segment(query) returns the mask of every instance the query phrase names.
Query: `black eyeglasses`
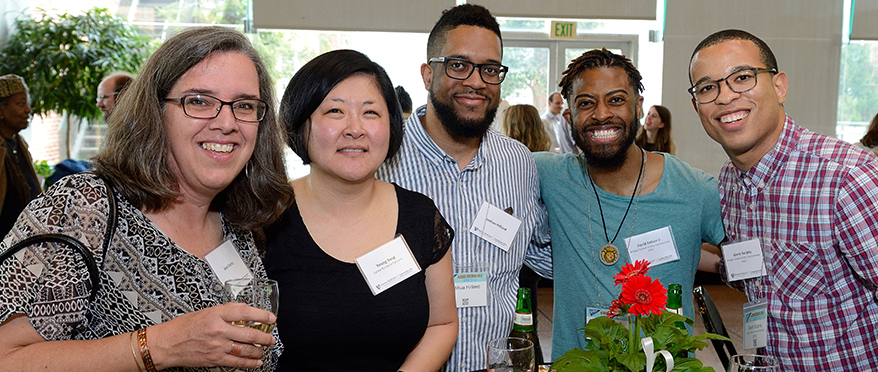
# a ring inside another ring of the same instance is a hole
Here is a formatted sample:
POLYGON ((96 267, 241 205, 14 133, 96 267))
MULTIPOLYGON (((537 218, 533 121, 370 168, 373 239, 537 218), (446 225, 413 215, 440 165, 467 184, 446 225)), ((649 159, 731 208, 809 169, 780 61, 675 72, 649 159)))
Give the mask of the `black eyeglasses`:
POLYGON ((240 99, 229 102, 223 101, 213 96, 202 94, 188 94, 178 98, 164 98, 163 101, 174 102, 180 103, 186 116, 199 119, 211 119, 216 118, 224 105, 229 105, 235 118, 239 121, 249 123, 258 123, 263 119, 267 110, 267 105, 264 101, 257 99, 240 99))
POLYGON ((705 104, 713 102, 719 97, 720 91, 720 82, 725 81, 727 86, 735 93, 744 93, 754 88, 757 83, 757 75, 762 72, 777 73, 777 69, 755 68, 747 68, 731 73, 726 77, 721 79, 699 83, 689 88, 688 91, 698 103, 705 104))
POLYGON ((481 79, 487 84, 501 84, 505 77, 509 67, 499 64, 493 63, 477 64, 465 59, 448 57, 436 57, 429 59, 428 63, 444 63, 445 67, 445 72, 448 77, 458 80, 465 80, 469 78, 475 69, 478 69, 481 79))
POLYGON ((113 93, 102 95, 97 96, 96 99, 96 103, 100 103, 110 97, 115 96, 119 94, 119 92, 113 92, 113 93))

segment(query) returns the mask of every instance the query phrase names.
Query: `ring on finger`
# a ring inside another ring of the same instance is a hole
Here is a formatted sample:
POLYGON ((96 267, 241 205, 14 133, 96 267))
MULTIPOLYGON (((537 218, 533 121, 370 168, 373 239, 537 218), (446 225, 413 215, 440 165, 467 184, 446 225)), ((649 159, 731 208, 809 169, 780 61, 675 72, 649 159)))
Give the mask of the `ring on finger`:
POLYGON ((230 341, 232 345, 229 354, 235 356, 241 356, 241 352, 243 351, 244 345, 233 341, 230 341))

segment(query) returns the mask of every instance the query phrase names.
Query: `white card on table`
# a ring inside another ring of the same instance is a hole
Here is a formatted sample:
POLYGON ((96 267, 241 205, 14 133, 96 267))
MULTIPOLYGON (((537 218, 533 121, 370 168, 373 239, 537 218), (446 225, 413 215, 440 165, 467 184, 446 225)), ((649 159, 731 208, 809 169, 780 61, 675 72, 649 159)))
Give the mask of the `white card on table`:
POLYGON ((373 294, 376 295, 412 276, 421 271, 420 267, 403 237, 399 235, 390 242, 375 249, 356 259, 356 263, 373 294))
POLYGON ((252 278, 252 274, 231 241, 227 240, 205 256, 205 259, 222 283, 232 279, 252 278))
POLYGON ((456 304, 458 308, 471 307, 487 306, 488 302, 488 280, 487 272, 462 272, 454 274, 454 280, 456 304))
POLYGON ((470 232, 495 245, 508 252, 522 223, 521 221, 508 213, 494 206, 484 201, 471 227, 470 232))
POLYGON ((752 239, 746 241, 722 244, 721 246, 727 274, 727 281, 734 281, 758 277, 766 275, 762 249, 759 239, 752 239))
POLYGON ((641 260, 645 260, 650 263, 650 267, 654 267, 665 263, 679 260, 679 255, 670 225, 665 227, 624 239, 632 263, 641 260))

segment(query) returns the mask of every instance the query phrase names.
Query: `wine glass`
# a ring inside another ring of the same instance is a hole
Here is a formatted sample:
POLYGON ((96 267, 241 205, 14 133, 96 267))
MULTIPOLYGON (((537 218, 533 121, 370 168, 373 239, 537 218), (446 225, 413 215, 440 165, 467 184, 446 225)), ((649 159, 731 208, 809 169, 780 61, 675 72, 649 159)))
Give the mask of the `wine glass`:
MULTIPOLYGON (((247 305, 269 311, 277 316, 279 296, 278 284, 275 280, 255 278, 242 278, 240 279, 233 279, 225 281, 224 290, 226 298, 226 302, 235 302, 247 304, 247 305)), ((251 321, 237 321, 232 323, 236 325, 253 328, 265 332, 270 333, 275 325, 251 321)))
POLYGON ((744 354, 742 355, 736 355, 732 356, 731 363, 728 372, 779 372, 780 370, 777 359, 771 356, 763 355, 744 354))
POLYGON ((524 338, 510 337, 505 337, 492 340, 488 342, 487 351, 487 372, 531 372, 535 371, 535 358, 533 342, 524 338))

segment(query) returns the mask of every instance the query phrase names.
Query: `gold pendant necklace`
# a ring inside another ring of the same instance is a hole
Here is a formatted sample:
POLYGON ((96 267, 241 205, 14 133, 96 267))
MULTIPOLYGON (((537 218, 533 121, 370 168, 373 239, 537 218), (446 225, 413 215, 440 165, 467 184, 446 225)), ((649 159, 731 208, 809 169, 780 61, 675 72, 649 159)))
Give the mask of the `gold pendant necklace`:
POLYGON ((603 229, 607 243, 601 249, 599 253, 599 258, 602 263, 607 266, 611 266, 617 263, 620 257, 620 250, 613 244, 619 234, 637 193, 638 187, 642 178, 645 164, 645 151, 641 149, 642 160, 639 174, 634 186, 628 205, 618 228, 613 238, 610 239, 607 232, 606 224, 600 200, 593 180, 588 171, 587 165, 585 166, 588 177, 596 198, 600 211, 603 229))

